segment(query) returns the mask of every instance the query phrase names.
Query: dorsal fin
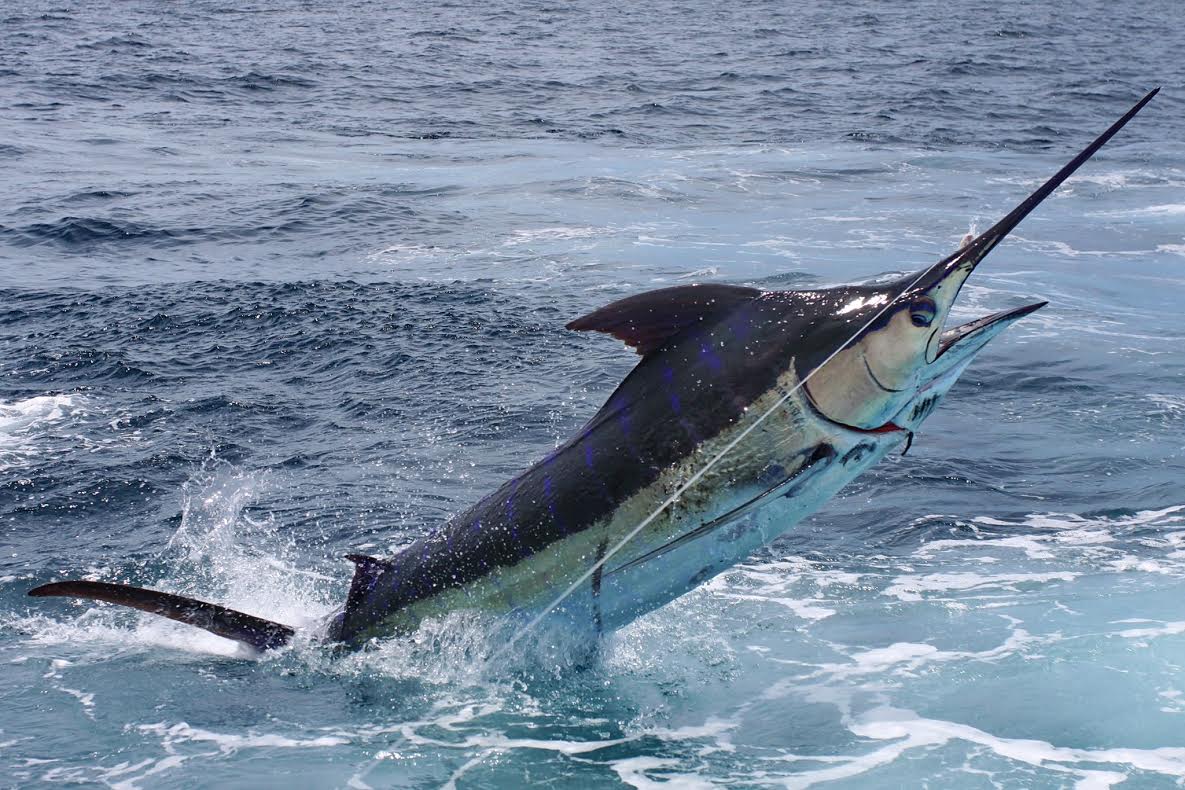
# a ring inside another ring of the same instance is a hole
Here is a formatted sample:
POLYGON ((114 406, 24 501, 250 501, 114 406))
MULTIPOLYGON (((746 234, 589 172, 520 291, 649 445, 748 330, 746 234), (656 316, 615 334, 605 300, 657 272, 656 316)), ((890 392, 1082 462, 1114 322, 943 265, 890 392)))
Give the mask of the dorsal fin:
POLYGON ((381 574, 392 567, 391 563, 366 555, 356 554, 350 554, 345 557, 355 564, 355 572, 347 598, 347 612, 362 603, 381 574))
POLYGON ((635 349, 639 355, 646 355, 686 328, 698 322, 708 322, 730 311, 738 305, 756 298, 763 292, 757 289, 721 284, 701 284, 666 288, 635 295, 614 302, 567 324, 566 328, 579 331, 598 331, 612 335, 635 349))

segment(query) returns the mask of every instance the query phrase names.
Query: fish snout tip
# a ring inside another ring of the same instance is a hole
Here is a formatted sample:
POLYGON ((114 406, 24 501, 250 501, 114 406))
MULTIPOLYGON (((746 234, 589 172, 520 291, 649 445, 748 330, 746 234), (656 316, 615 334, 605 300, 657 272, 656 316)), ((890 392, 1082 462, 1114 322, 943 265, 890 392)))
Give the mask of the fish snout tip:
POLYGON ((1043 308, 1049 304, 1049 300, 1043 300, 1018 309, 1015 313, 1016 317, 1021 317, 1026 316, 1043 308))
POLYGON ((1030 305, 1025 308, 1021 308, 1021 313, 1019 314, 1023 317, 1042 309, 1051 303, 1047 300, 1041 300, 1043 301, 1036 302, 1030 305))

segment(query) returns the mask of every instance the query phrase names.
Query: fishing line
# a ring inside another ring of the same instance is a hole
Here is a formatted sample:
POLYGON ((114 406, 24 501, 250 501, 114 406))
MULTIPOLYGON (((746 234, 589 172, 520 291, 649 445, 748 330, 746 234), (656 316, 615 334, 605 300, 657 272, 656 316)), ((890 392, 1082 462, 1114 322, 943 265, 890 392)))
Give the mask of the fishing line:
POLYGON ((524 635, 531 631, 566 599, 586 582, 632 539, 659 516, 766 419, 778 409, 809 381, 814 374, 850 345, 860 335, 877 321, 906 294, 932 272, 952 262, 957 258, 969 254, 976 245, 972 244, 958 250, 955 254, 936 262, 926 269, 905 288, 804 377, 690 477, 652 512, 620 540, 597 559, 592 566, 525 625, 516 631, 507 642, 494 651, 487 660, 493 660, 508 650, 524 635))

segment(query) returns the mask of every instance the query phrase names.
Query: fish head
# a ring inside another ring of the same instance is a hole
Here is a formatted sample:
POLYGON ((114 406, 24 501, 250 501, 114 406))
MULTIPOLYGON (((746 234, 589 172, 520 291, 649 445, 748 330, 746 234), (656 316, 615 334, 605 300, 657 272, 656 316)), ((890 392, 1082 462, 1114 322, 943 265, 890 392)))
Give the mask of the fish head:
POLYGON ((986 246, 981 237, 965 245, 957 254, 925 270, 878 285, 830 289, 823 300, 832 312, 821 327, 826 334, 838 336, 846 332, 852 340, 808 371, 800 371, 809 397, 815 408, 831 421, 862 430, 878 430, 890 424, 905 428, 897 419, 907 419, 921 401, 933 401, 936 388, 948 389, 975 355, 1006 328, 1047 303, 1039 302, 947 328, 948 319, 963 285, 985 254, 986 246))
POLYGON ((980 262, 1032 211, 1107 142, 1158 93, 1154 89, 1002 219, 979 236, 965 240, 957 251, 918 273, 875 285, 815 291, 813 307, 800 314, 809 330, 799 337, 806 352, 796 359, 797 371, 815 408, 830 420, 856 429, 877 430, 894 425, 907 428, 895 419, 909 420, 910 413, 939 389, 945 392, 970 361, 993 338, 1017 320, 1043 306, 1043 302, 1000 313, 948 329, 943 329, 961 288, 980 262))

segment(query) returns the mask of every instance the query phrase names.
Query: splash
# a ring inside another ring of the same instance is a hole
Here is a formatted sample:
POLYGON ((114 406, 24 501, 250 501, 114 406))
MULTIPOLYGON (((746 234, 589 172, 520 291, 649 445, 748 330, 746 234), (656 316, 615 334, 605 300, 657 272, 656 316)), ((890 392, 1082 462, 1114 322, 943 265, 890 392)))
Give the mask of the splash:
MULTIPOLYGON (((346 654, 331 650, 319 640, 325 622, 345 598, 346 574, 331 575, 300 567, 307 559, 271 513, 257 506, 273 486, 272 472, 235 465, 211 453, 181 489, 181 521, 158 560, 145 566, 149 574, 136 580, 139 585, 215 603, 297 628, 297 636, 290 649, 261 656, 236 642, 168 620, 115 607, 91 606, 73 620, 61 622, 39 615, 15 619, 9 624, 31 635, 28 644, 117 646, 123 651, 165 648, 196 654, 252 659, 296 661, 304 670, 336 676, 415 681, 430 685, 479 686, 510 676, 537 673, 554 677, 591 662, 591 644, 555 629, 542 629, 533 639, 525 639, 495 668, 479 660, 506 639, 509 623, 479 612, 463 611, 425 620, 413 634, 376 643, 367 650, 346 654)), ((127 568, 92 568, 90 579, 126 579, 127 568)))
MULTIPOLYGON (((144 575, 136 579, 143 586, 205 600, 297 627, 308 633, 302 644, 308 644, 321 621, 331 612, 341 592, 330 577, 299 569, 293 560, 294 547, 269 514, 253 516, 249 509, 267 490, 268 474, 235 466, 212 454, 183 486, 181 523, 158 559, 142 565, 144 575)), ((90 606, 74 620, 59 622, 42 616, 18 617, 6 625, 30 634, 29 644, 118 646, 122 651, 164 647, 202 655, 251 657, 251 652, 238 643, 168 620, 115 607, 90 606)), ((127 580, 128 567, 92 568, 87 578, 102 580, 127 580)))
POLYGON ((308 631, 314 630, 333 607, 335 589, 328 576, 301 570, 295 562, 296 547, 271 514, 252 515, 249 508, 269 490, 268 472, 237 467, 211 454, 196 475, 182 487, 182 522, 167 545, 171 592, 213 601, 229 607, 308 631))

